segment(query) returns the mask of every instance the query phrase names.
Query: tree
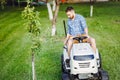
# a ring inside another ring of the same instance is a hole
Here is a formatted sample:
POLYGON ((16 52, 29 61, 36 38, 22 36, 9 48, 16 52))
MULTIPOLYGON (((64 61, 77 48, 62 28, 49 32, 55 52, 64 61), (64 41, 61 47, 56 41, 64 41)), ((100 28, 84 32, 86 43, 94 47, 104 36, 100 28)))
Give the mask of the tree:
POLYGON ((35 62, 35 56, 34 58, 35 53, 40 52, 40 41, 41 43, 40 38, 40 24, 39 20, 40 22, 39 16, 39 12, 38 12, 34 10, 35 8, 34 7, 30 7, 29 3, 30 5, 30 1, 28 1, 28 3, 23 12, 22 13, 22 17, 26 20, 25 25, 28 29, 28 31, 30 34, 31 39, 32 43, 31 51, 32 55, 32 74, 33 80, 36 80, 35 69, 35 64, 34 66, 35 62))
POLYGON ((56 23, 59 10, 60 5, 60 1, 58 0, 56 0, 56 6, 55 11, 52 22, 52 35, 53 37, 56 33, 56 23))
POLYGON ((6 0, 0 0, 0 4, 2 9, 4 9, 5 8, 6 0))
POLYGON ((48 14, 49 14, 49 20, 52 21, 53 19, 53 15, 51 6, 50 2, 47 1, 48 14))
POLYGON ((50 21, 51 19, 52 27, 52 33, 51 31, 52 35, 51 33, 52 36, 56 35, 56 23, 59 10, 60 4, 60 0, 52 0, 53 2, 53 12, 51 6, 50 5, 50 1, 47 1, 47 5, 49 16, 50 21), (53 13, 54 11, 54 15, 53 13))
POLYGON ((94 0, 90 0, 90 17, 94 16, 93 15, 93 6, 94 0))

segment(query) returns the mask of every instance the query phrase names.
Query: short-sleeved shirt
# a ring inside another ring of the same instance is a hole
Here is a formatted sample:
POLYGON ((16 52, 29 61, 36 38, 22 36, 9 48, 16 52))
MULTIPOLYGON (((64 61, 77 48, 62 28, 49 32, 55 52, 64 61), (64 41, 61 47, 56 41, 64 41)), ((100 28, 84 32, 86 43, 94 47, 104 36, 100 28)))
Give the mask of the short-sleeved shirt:
POLYGON ((84 30, 87 26, 85 18, 83 16, 76 14, 75 15, 75 16, 74 20, 70 19, 68 19, 68 24, 67 22, 68 28, 68 32, 67 33, 73 36, 76 36, 80 34, 85 34, 85 31, 84 30))

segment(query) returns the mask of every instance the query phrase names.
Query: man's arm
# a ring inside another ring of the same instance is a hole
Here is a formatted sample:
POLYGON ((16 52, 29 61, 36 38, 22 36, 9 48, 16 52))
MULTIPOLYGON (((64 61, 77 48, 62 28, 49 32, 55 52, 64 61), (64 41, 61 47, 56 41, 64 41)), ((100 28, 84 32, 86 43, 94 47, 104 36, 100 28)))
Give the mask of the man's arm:
POLYGON ((86 27, 84 28, 85 34, 87 37, 88 35, 88 28, 86 27))
POLYGON ((85 36, 88 36, 88 30, 85 18, 83 16, 81 17, 81 21, 82 27, 83 27, 85 32, 85 36))
POLYGON ((67 21, 67 23, 68 29, 67 36, 64 42, 64 45, 66 45, 68 41, 71 36, 71 30, 69 25, 67 21))
POLYGON ((69 34, 67 34, 67 36, 64 42, 64 45, 66 45, 71 35, 69 34))

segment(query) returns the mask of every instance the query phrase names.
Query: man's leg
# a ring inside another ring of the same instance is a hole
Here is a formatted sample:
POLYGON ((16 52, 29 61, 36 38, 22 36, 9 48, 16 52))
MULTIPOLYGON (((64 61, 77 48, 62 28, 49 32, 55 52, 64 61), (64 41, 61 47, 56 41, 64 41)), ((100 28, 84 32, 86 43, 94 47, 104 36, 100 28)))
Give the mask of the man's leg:
POLYGON ((89 37, 88 41, 89 40, 88 42, 90 42, 91 46, 95 52, 96 54, 96 43, 94 38, 90 37, 89 37))
POLYGON ((71 37, 68 41, 68 45, 67 43, 68 49, 68 55, 70 58, 70 54, 73 43, 73 38, 71 37))

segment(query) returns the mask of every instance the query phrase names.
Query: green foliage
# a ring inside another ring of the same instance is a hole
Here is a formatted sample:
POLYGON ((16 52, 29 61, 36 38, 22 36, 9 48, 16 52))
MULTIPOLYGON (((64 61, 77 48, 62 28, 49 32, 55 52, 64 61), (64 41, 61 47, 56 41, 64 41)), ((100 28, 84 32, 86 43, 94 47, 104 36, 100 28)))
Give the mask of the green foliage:
POLYGON ((32 40, 33 44, 32 42, 33 45, 31 49, 34 50, 38 49, 39 51, 40 45, 40 38, 39 40, 40 36, 40 21, 39 14, 40 14, 37 10, 36 12, 34 7, 30 7, 29 3, 28 1, 28 5, 27 5, 22 13, 22 17, 26 20, 25 26, 27 27, 29 33, 30 33, 32 40))

